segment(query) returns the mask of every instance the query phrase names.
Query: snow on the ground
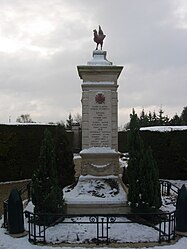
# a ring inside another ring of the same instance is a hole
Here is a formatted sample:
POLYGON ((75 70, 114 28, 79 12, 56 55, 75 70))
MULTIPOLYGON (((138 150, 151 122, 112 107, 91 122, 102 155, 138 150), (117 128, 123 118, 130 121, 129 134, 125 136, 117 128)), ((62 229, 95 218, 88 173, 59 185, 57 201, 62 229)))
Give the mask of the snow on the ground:
MULTIPOLYGON (((96 237, 96 227, 95 229, 96 224, 75 224, 77 223, 69 224, 62 223, 55 226, 51 227, 46 230, 46 237, 48 242, 57 243, 67 240, 71 241, 77 249, 82 249, 86 247, 80 245, 80 243, 86 240, 88 241, 96 237)), ((157 241, 158 237, 158 232, 152 228, 138 224, 130 223, 126 224, 122 224, 112 223, 109 230, 109 238, 114 240, 114 241, 118 242, 118 248, 133 249, 132 245, 129 247, 124 247, 119 243, 126 242, 132 242, 157 241)), ((14 238, 7 234, 6 229, 0 228, 0 245, 0 249, 52 249, 51 245, 35 245, 31 244, 28 240, 28 235, 24 237, 20 238, 14 238)), ((157 249, 183 249, 187 248, 187 237, 183 237, 177 242, 173 245, 170 244, 166 245, 162 245, 151 247, 150 248, 157 249)), ((171 203, 167 204, 170 200, 166 196, 165 203, 165 210, 169 211, 173 208, 171 203)), ((171 182, 180 187, 183 184, 187 184, 187 181, 178 181, 176 180, 171 182)), ((27 210, 33 212, 33 206, 30 201, 26 209, 27 210)), ((89 218, 85 217, 80 218, 73 218, 75 222, 77 220, 84 221, 89 218)), ((102 248, 113 249, 109 246, 102 245, 101 244, 102 248)), ((62 248, 57 244, 55 248, 58 249, 62 248)), ((25 227, 27 230, 27 220, 25 220, 25 227)), ((64 249, 69 249, 73 247, 68 247, 63 246, 64 249)), ((149 248, 148 246, 147 245, 141 248, 144 249, 149 248)), ((1 218, 0 223, 0 227, 1 227, 3 221, 1 218)), ((97 246, 94 247, 94 243, 92 248, 95 249, 99 247, 97 246)), ((118 219, 127 219, 123 217, 117 218, 118 219)))
MULTIPOLYGON (((176 208, 176 206, 172 204, 175 203, 176 203, 177 199, 177 195, 176 193, 171 191, 171 195, 169 196, 166 195, 162 197, 162 205, 161 210, 164 211, 173 212, 176 208)), ((180 189, 181 188, 183 184, 187 186, 187 181, 183 180, 165 180, 170 182, 174 185, 180 189)))
MULTIPOLYGON (((50 227, 46 232, 46 238, 47 242, 56 243, 67 241, 67 239, 71 241, 71 243, 78 243, 76 244, 87 242, 92 242, 97 237, 96 232, 96 224, 91 223, 87 224, 74 224, 76 223, 66 224, 60 223, 54 227, 50 227)), ((158 241, 158 232, 152 228, 145 226, 137 224, 125 224, 127 225, 114 223, 110 225, 109 234, 109 238, 113 241, 117 243, 128 242, 147 242, 145 241, 151 242, 158 241), (136 231, 136 234, 133 232, 136 231)), ((79 218, 73 218, 74 222, 77 221, 81 222, 85 221, 89 221, 89 217, 83 217, 79 218)), ((118 218, 118 221, 129 221, 125 218, 118 218)), ((69 219, 65 219, 66 223, 69 219)))
POLYGON ((182 130, 187 130, 187 126, 153 126, 151 127, 144 127, 140 128, 140 131, 147 131, 145 130, 152 131, 167 132, 182 130))
POLYGON ((176 206, 172 204, 175 203, 176 203, 176 199, 177 199, 176 195, 174 195, 170 197, 166 196, 162 197, 162 207, 159 209, 162 210, 164 212, 171 212, 175 211, 176 207, 176 206))
MULTIPOLYGON (((170 195, 170 196, 165 195, 163 196, 162 197, 162 205, 161 209, 162 211, 173 212, 176 208, 177 207, 173 204, 175 204, 177 200, 177 194, 171 190, 170 195)), ((187 188, 187 181, 183 180, 175 180, 161 179, 163 180, 171 182, 171 183, 180 189, 181 188, 183 184, 185 184, 187 188)))
POLYGON ((181 188, 183 184, 185 184, 187 188, 187 181, 185 180, 167 180, 169 181, 176 186, 180 188, 181 188))
MULTIPOLYGON (((28 240, 28 234, 26 237, 18 238, 14 238, 6 234, 6 230, 4 228, 0 228, 0 249, 50 249, 54 248, 49 245, 35 245, 31 244, 28 240)), ((129 235, 129 239, 133 239, 136 235, 142 236, 142 238, 146 238, 146 236, 149 236, 149 232, 144 230, 142 230, 142 227, 136 226, 130 228, 130 230, 126 229, 123 229, 124 234, 123 236, 127 238, 129 235)), ((149 248, 156 249, 185 249, 187 246, 187 238, 181 238, 180 240, 173 245, 167 244, 169 245, 151 247, 149 248)), ((54 236, 55 236, 55 229, 54 231, 48 232, 48 239, 51 239, 53 235, 54 236)), ((120 230, 116 230, 117 234, 116 235, 113 229, 112 233, 113 232, 112 236, 115 238, 117 237, 114 237, 118 235, 122 232, 120 230)), ((119 245, 121 244, 118 244, 118 248, 125 249, 135 249, 135 247, 124 247, 119 245)), ((61 228, 58 226, 56 226, 56 234, 61 234, 61 228)), ((84 249, 85 247, 80 245, 76 242, 76 248, 79 249, 84 249)), ((111 249, 114 247, 106 246, 100 246, 104 249, 111 249)), ((83 228, 80 228, 80 225, 77 229, 81 235, 81 231, 85 232, 84 231, 83 228)), ((93 245, 92 249, 98 249, 98 246, 93 245)), ((72 247, 65 246, 64 249, 72 249, 72 247)), ((62 247, 57 246, 55 249, 61 249, 62 247)), ((147 247, 142 247, 142 249, 145 249, 150 247, 145 246, 147 247)), ((0 220, 0 227, 2 224, 2 220, 0 220)), ((63 226, 63 231, 66 230, 65 226, 64 228, 63 226)))

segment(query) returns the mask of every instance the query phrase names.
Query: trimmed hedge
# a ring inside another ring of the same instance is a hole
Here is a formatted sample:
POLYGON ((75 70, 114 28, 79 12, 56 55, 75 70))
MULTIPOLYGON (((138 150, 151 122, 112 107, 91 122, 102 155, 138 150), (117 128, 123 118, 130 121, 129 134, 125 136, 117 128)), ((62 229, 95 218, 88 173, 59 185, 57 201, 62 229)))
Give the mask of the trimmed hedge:
MULTIPOLYGON (((151 146, 153 153, 155 159, 158 165, 159 169, 159 177, 166 179, 176 179, 187 180, 187 129, 182 131, 161 132, 155 131, 140 131, 140 134, 143 140, 146 147, 151 146)), ((119 152, 128 152, 127 139, 127 132, 119 132, 119 152)))
MULTIPOLYGON (((31 178, 34 170, 38 167, 38 160, 40 152, 40 148, 42 140, 44 135, 44 131, 46 128, 50 130, 55 135, 56 125, 40 125, 32 124, 34 125, 28 124, 30 125, 0 125, 0 181, 8 181, 26 179, 31 178)), ((68 135, 70 141, 72 140, 70 132, 68 135)))
MULTIPOLYGON (((38 164, 38 159, 40 151, 41 142, 44 134, 44 131, 47 127, 54 135, 55 133, 56 126, 52 125, 39 125, 0 125, 0 181, 6 181, 26 179, 31 177, 38 164)), ((151 146, 153 153, 159 167, 160 178, 176 179, 187 180, 187 130, 182 131, 161 132, 151 131, 141 131, 140 134, 144 142, 145 146, 151 146)), ((118 132, 118 143, 120 152, 128 152, 127 139, 127 132, 118 132)), ((73 142, 73 133, 68 131, 67 136, 72 148, 73 142)))
POLYGON ((127 136, 127 132, 125 131, 119 131, 118 134, 118 151, 123 153, 128 152, 128 145, 127 136))

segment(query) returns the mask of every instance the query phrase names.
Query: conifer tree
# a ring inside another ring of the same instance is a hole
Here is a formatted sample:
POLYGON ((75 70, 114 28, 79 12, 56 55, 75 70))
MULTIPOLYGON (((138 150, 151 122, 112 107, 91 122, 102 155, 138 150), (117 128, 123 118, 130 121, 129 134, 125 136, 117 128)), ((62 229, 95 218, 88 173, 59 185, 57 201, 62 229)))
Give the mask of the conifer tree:
POLYGON ((157 126, 159 124, 157 116, 155 112, 156 111, 153 111, 152 120, 152 122, 153 126, 157 126))
POLYGON ((159 110, 158 121, 158 125, 161 125, 161 127, 164 123, 164 119, 163 115, 164 111, 161 109, 159 110))
POLYGON ((46 129, 44 133, 44 138, 41 146, 39 160, 39 167, 33 175, 32 182, 32 200, 35 207, 35 212, 40 213, 45 213, 47 212, 52 213, 56 213, 62 211, 63 205, 63 194, 62 189, 58 187, 57 172, 56 159, 54 143, 51 133, 46 129))
POLYGON ((181 118, 180 116, 181 120, 182 125, 187 125, 187 105, 185 108, 184 106, 182 113, 181 114, 181 118))
POLYGON ((139 206, 138 204, 139 209, 146 211, 146 210, 153 209, 158 209, 161 205, 160 187, 159 180, 158 168, 155 161, 153 157, 151 148, 149 147, 148 149, 144 150, 142 155, 141 156, 139 167, 140 167, 140 177, 139 202, 139 206))
POLYGON ((149 125, 149 120, 147 115, 144 110, 143 108, 142 111, 140 115, 139 121, 140 123, 140 127, 145 127, 149 125))
POLYGON ((137 114, 136 114, 134 109, 133 108, 133 112, 130 116, 130 131, 128 134, 128 139, 129 157, 128 166, 126 171, 129 185, 128 198, 128 200, 131 204, 131 208, 135 208, 139 198, 139 165, 140 157, 142 146, 142 142, 140 138, 139 131, 139 123, 137 114))
POLYGON ((140 136, 139 129, 138 118, 133 108, 133 114, 131 115, 130 126, 130 130, 128 138, 129 158, 127 170, 127 174, 129 186, 128 196, 128 200, 130 203, 131 208, 135 210, 146 211, 152 208, 158 209, 161 206, 160 188, 159 182, 158 169, 156 164, 153 158, 152 153, 150 148, 146 149, 145 150, 143 142, 140 136))
POLYGON ((153 125, 152 115, 151 111, 149 111, 148 118, 148 125, 151 126, 153 125))
POLYGON ((58 177, 58 182, 61 188, 63 188, 68 185, 72 184, 75 180, 74 176, 75 174, 74 166, 75 167, 73 160, 73 153, 70 144, 66 135, 65 127, 60 125, 58 125, 56 130, 55 141, 56 161, 57 165, 58 177))
POLYGON ((181 119, 176 113, 173 117, 172 119, 171 117, 171 120, 169 122, 170 125, 181 125, 181 119))

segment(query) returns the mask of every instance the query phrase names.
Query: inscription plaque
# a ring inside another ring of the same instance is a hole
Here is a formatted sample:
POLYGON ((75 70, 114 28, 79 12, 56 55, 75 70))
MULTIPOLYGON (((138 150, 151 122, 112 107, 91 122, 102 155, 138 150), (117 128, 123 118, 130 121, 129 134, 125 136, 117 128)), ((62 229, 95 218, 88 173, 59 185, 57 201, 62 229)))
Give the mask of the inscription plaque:
POLYGON ((97 91, 91 91, 89 95, 89 143, 90 147, 111 147, 111 92, 109 91, 102 91, 102 93, 97 93, 99 92, 97 91), (101 94, 104 99, 104 101, 95 101, 97 100, 96 96, 101 96, 101 94))

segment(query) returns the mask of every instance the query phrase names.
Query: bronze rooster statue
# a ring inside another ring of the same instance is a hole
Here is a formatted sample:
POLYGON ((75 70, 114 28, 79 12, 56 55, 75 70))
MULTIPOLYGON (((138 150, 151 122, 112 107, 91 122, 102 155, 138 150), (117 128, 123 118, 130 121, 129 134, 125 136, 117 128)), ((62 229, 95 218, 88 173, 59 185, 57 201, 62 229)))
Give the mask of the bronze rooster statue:
POLYGON ((103 41, 106 36, 106 34, 105 36, 102 30, 100 25, 99 27, 99 29, 98 34, 96 29, 93 30, 94 36, 93 40, 97 43, 96 50, 98 50, 98 46, 100 43, 101 49, 102 51, 103 41))

